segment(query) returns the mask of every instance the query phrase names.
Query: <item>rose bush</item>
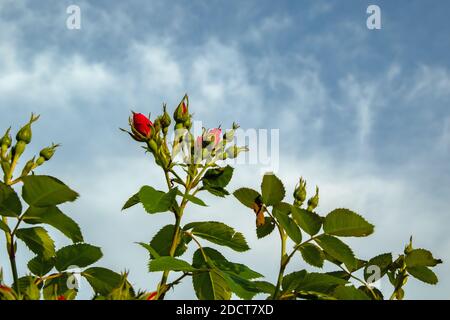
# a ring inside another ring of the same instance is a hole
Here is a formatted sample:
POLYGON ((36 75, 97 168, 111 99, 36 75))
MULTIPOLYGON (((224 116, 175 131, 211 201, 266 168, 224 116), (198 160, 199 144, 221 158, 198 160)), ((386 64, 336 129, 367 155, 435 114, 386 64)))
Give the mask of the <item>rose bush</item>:
POLYGON ((125 202, 122 211, 140 204, 148 215, 169 213, 173 221, 163 227, 147 242, 138 243, 149 255, 148 272, 161 272, 161 279, 148 291, 136 291, 127 279, 128 273, 118 273, 105 268, 90 266, 102 257, 101 249, 86 243, 77 223, 59 209, 59 204, 75 201, 79 195, 55 177, 36 175, 35 171, 52 158, 59 145, 53 144, 41 150, 38 157, 32 157, 19 172, 16 167, 32 138, 32 125, 39 117, 32 115, 28 123, 19 130, 14 145, 9 128, 0 140, 3 179, 0 183, 0 229, 5 233, 5 241, 13 283, 5 284, 0 271, 0 299, 43 299, 66 300, 76 298, 78 276, 84 277, 93 288, 93 299, 136 299, 149 300, 164 299, 167 293, 187 278, 191 278, 193 289, 198 299, 229 299, 234 295, 243 299, 252 299, 258 294, 270 299, 290 300, 295 299, 384 299, 383 293, 375 287, 379 279, 387 277, 393 288, 390 299, 404 299, 404 286, 410 277, 432 284, 438 283, 437 277, 431 269, 443 261, 433 257, 431 251, 413 247, 411 238, 403 253, 395 257, 389 252, 367 259, 357 258, 353 251, 341 238, 350 237, 366 237, 373 233, 374 226, 352 210, 339 208, 321 216, 317 211, 319 204, 319 189, 307 200, 306 181, 301 177, 289 201, 282 181, 273 174, 264 174, 260 191, 242 187, 233 192, 234 197, 256 215, 255 227, 257 238, 266 237, 276 229, 280 238, 279 270, 274 283, 262 280, 263 275, 241 263, 231 261, 217 250, 207 246, 209 242, 241 253, 250 249, 243 234, 219 221, 200 221, 185 223, 187 206, 207 206, 200 196, 206 192, 218 197, 230 196, 227 187, 233 175, 233 168, 223 160, 236 158, 249 148, 235 144, 235 133, 239 126, 233 122, 231 130, 223 131, 220 126, 212 129, 203 128, 202 135, 195 137, 192 131, 192 116, 189 111, 189 100, 186 94, 175 109, 172 117, 168 114, 166 104, 162 109, 162 113, 153 120, 141 113, 133 112, 129 118, 129 130, 123 129, 151 155, 165 177, 166 190, 158 190, 149 185, 143 186, 125 202), (16 264, 17 240, 21 241, 36 255, 27 265, 29 274, 19 276, 16 264), (74 243, 56 251, 54 242, 46 230, 47 225, 56 228, 74 243), (313 272, 303 269, 287 274, 286 269, 296 255, 317 271, 313 272), (192 257, 185 257, 189 245, 197 248, 192 257), (325 264, 336 267, 331 271, 323 271, 325 264), (22 185, 21 198, 16 191, 17 185, 22 185), (173 120, 173 134, 168 134, 173 120))

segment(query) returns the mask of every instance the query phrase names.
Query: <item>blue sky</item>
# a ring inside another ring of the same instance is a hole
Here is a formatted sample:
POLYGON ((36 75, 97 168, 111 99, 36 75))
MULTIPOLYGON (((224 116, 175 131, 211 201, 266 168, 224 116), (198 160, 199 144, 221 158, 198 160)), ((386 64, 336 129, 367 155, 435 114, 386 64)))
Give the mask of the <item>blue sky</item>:
MULTIPOLYGON (((245 128, 280 129, 280 176, 291 191, 301 174, 307 179, 311 188, 317 183, 321 189, 321 214, 335 207, 349 207, 361 213, 376 225, 376 233, 368 239, 349 240, 361 258, 367 258, 387 250, 401 252, 410 234, 414 234, 416 246, 429 248, 445 262, 450 260, 449 211, 450 179, 450 68, 448 56, 450 45, 448 16, 450 5, 447 1, 434 1, 432 5, 419 1, 279 1, 204 1, 132 1, 128 3, 116 1, 20 1, 1 0, 0 8, 0 128, 22 124, 32 111, 41 114, 29 155, 53 141, 63 145, 55 157, 40 173, 51 173, 65 181, 81 194, 80 200, 65 207, 81 225, 87 242, 102 246, 105 255, 100 264, 119 270, 129 269, 135 286, 152 289, 159 276, 146 273, 146 254, 133 242, 149 240, 158 229, 171 221, 168 215, 148 216, 138 207, 125 214, 119 211, 123 202, 144 183, 164 188, 163 177, 140 148, 117 128, 126 126, 130 109, 157 114, 163 101, 173 108, 185 92, 189 92, 192 111, 208 126, 230 126, 234 119, 245 128), (366 29, 366 9, 369 4, 379 4, 382 15, 382 29, 373 31, 366 29), (71 3, 81 7, 81 30, 67 30, 66 9, 71 3)), ((270 278, 277 268, 276 236, 257 241, 253 231, 254 217, 231 198, 225 200, 206 197, 210 208, 189 211, 190 219, 209 219, 225 221, 246 234, 252 250, 242 256, 223 250, 230 259, 247 263, 270 278), (273 265, 266 264, 269 255, 274 257, 273 265)), ((441 281, 437 286, 423 285, 413 280, 407 285, 407 298, 449 298, 450 281, 445 264, 436 268, 441 281)), ((238 165, 230 189, 246 186, 257 187, 260 181, 258 166, 238 165)), ((187 281, 168 298, 191 298, 191 284, 187 281)), ((20 251, 23 265, 31 256, 24 246, 20 251)), ((60 245, 67 243, 57 232, 52 232, 60 245)), ((88 290, 82 290, 81 297, 89 297, 88 290)), ((297 269, 305 267, 299 259, 297 269)))

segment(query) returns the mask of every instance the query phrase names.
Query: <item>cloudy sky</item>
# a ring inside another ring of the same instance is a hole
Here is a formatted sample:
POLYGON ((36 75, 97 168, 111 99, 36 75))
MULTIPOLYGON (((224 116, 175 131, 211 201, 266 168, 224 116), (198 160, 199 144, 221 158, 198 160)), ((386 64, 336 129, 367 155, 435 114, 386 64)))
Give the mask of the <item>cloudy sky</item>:
MULTIPOLYGON (((277 174, 285 181, 290 194, 300 175, 306 177, 311 192, 316 184, 321 188, 320 212, 325 214, 334 207, 347 207, 359 212, 376 225, 376 234, 366 239, 349 240, 359 257, 366 258, 388 251, 400 253, 412 233, 416 247, 429 248, 446 263, 435 268, 441 282, 435 287, 412 280, 407 284, 407 298, 450 298, 450 277, 447 264, 450 260, 450 216, 448 205, 450 194, 450 61, 448 57, 450 45, 448 16, 450 5, 446 0, 436 1, 431 5, 421 1, 315 1, 230 1, 151 1, 24 1, 0 0, 0 129, 23 124, 32 112, 42 114, 34 129, 34 141, 28 152, 28 157, 53 141, 63 145, 51 162, 36 172, 56 175, 81 194, 80 200, 64 207, 81 225, 86 241, 103 247, 104 257, 98 264, 118 271, 129 270, 131 280, 137 287, 153 290, 160 275, 147 273, 147 253, 134 242, 148 240, 164 225, 172 222, 170 214, 148 215, 139 206, 123 214, 120 209, 126 199, 146 183, 164 189, 164 179, 150 157, 117 128, 126 126, 130 109, 156 114, 164 101, 172 109, 185 93, 189 93, 191 106, 196 118, 211 127, 220 124, 228 128, 235 119, 245 128, 280 129, 280 167, 277 174), (366 26, 368 4, 379 4, 382 15, 382 30, 368 30, 366 26), (66 7, 76 3, 81 9, 81 30, 66 29, 66 7)), ((278 242, 276 234, 257 242, 254 230, 254 215, 232 198, 219 199, 205 195, 209 208, 191 207, 186 220, 221 220, 245 233, 252 250, 241 255, 224 248, 223 253, 233 261, 247 263, 273 281, 278 267, 278 242)), ((237 165, 230 190, 245 186, 258 188, 261 178, 259 165, 237 165)), ((193 298, 192 285, 188 279, 167 298, 193 298)), ((19 246, 20 272, 31 255, 25 247, 19 246)), ((51 231, 60 246, 68 243, 57 231, 51 231)), ((303 262, 297 258, 290 269, 305 268, 303 262)), ((87 299, 91 294, 84 283, 80 296, 87 299)), ((2 266, 7 261, 2 251, 2 266)))

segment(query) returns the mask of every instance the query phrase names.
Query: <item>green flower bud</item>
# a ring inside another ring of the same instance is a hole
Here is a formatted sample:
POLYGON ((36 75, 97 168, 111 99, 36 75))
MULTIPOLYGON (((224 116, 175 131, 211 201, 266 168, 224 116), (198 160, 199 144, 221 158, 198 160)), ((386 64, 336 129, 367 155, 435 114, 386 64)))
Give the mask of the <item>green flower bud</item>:
POLYGON ((174 112, 173 117, 177 124, 178 123, 183 123, 187 121, 190 116, 189 113, 188 106, 189 108, 189 102, 188 97, 189 96, 185 95, 174 112))
POLYGON ((12 143, 12 139, 10 133, 11 128, 8 128, 4 135, 0 140, 0 144, 3 148, 5 145, 7 150, 11 145, 12 143))
POLYGON ((22 155, 25 150, 26 146, 27 143, 25 141, 19 140, 13 148, 13 155, 18 158, 22 155))
POLYGON ((233 141, 235 134, 235 130, 239 128, 239 125, 234 122, 233 121, 232 129, 225 132, 223 136, 223 140, 226 142, 229 142, 233 141))
POLYGON ((306 190, 306 182, 301 176, 299 183, 296 187, 293 194, 295 201, 295 205, 299 207, 300 206, 302 205, 306 198, 307 193, 306 190))
POLYGON ((185 128, 189 130, 190 130, 192 126, 191 115, 189 115, 189 116, 185 122, 183 123, 184 127, 185 128))
POLYGON ((162 128, 165 129, 169 127, 171 123, 171 119, 169 114, 168 114, 166 109, 166 105, 164 103, 163 108, 163 114, 160 118, 162 128))
POLYGON ((32 136, 31 124, 39 119, 39 115, 37 116, 36 116, 33 114, 32 114, 29 122, 19 130, 16 136, 16 140, 20 142, 21 141, 25 142, 27 144, 31 142, 32 136))
POLYGON ((232 159, 237 157, 239 154, 240 153, 244 151, 245 152, 249 150, 248 147, 238 147, 235 145, 232 146, 226 149, 227 157, 232 159))
POLYGON ((29 174, 35 167, 35 157, 34 157, 28 161, 24 167, 22 171, 22 172, 21 176, 25 176, 29 174))
POLYGON ((316 185, 316 191, 315 195, 308 200, 308 207, 307 209, 308 211, 312 211, 318 206, 319 202, 319 189, 316 185))
POLYGON ((0 155, 2 159, 6 159, 6 155, 8 150, 12 143, 12 139, 9 133, 11 128, 8 128, 4 135, 0 140, 0 155))
POLYGON ((154 122, 153 124, 154 128, 154 134, 158 135, 158 134, 161 130, 161 117, 157 117, 154 122))
POLYGON ((405 247, 404 252, 405 254, 409 254, 413 249, 412 244, 412 236, 410 236, 410 240, 407 246, 405 247))
POLYGON ((55 152, 56 148, 60 146, 59 144, 52 144, 52 146, 45 148, 40 151, 40 156, 44 158, 47 161, 51 159, 55 152))

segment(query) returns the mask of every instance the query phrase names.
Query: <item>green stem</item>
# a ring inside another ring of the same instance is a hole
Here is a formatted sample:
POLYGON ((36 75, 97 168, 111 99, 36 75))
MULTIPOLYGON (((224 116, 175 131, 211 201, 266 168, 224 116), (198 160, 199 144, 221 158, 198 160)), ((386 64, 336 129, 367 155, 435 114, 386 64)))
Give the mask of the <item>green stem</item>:
MULTIPOLYGON (((15 257, 14 246, 14 234, 11 232, 5 232, 6 246, 9 259, 14 283, 14 290, 18 293, 19 293, 18 282, 18 275, 15 257)), ((6 217, 2 217, 2 219, 3 223, 7 224, 7 219, 6 217)))
POLYGON ((340 265, 338 265, 340 269, 341 269, 350 276, 350 277, 359 282, 367 288, 371 293, 371 294, 375 300, 379 300, 378 299, 376 295, 372 289, 366 282, 359 278, 355 276, 350 272, 344 268, 340 265))
MULTIPOLYGON (((19 219, 17 224, 13 232, 5 232, 6 239, 7 245, 7 250, 10 262, 11 270, 13 276, 14 284, 14 289, 19 295, 20 293, 18 285, 18 275, 15 254, 14 237, 14 233, 17 228, 18 224, 20 223, 21 219, 19 219)), ((18 162, 19 156, 15 155, 12 162, 11 167, 9 171, 6 175, 5 184, 9 186, 12 184, 11 181, 15 168, 18 162)), ((7 224, 7 217, 2 217, 4 223, 7 224)))
MULTIPOLYGON (((175 230, 171 246, 169 252, 169 256, 172 257, 174 256, 179 240, 179 232, 181 220, 181 216, 177 215, 175 226, 175 230)), ((168 276, 170 272, 171 271, 167 270, 163 272, 163 274, 160 283, 158 287, 158 295, 157 299, 159 300, 163 300, 168 289, 166 284, 167 282, 168 276)))
MULTIPOLYGON (((175 229, 171 245, 169 252, 169 256, 172 257, 175 255, 176 249, 178 245, 180 236, 180 231, 181 219, 185 208, 188 201, 184 197, 179 207, 179 211, 175 213, 175 229)), ((167 291, 167 285, 166 285, 170 270, 164 271, 160 282, 158 286, 158 291, 157 300, 163 300, 167 291)), ((190 176, 187 177, 185 196, 190 192, 190 176)), ((168 171, 165 172, 167 183, 170 191, 171 188, 170 179, 168 179, 168 171)))
POLYGON ((285 269, 287 265, 288 260, 286 254, 286 235, 281 227, 277 224, 277 227, 280 234, 281 242, 281 250, 280 267, 278 275, 277 282, 273 297, 273 301, 277 299, 280 292, 280 290, 284 274, 285 269))
POLYGON ((9 252, 9 258, 12 272, 13 276, 14 284, 14 289, 19 295, 20 293, 18 283, 18 275, 15 257, 14 248, 14 241, 13 237, 11 237, 11 241, 8 252, 9 252))

